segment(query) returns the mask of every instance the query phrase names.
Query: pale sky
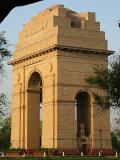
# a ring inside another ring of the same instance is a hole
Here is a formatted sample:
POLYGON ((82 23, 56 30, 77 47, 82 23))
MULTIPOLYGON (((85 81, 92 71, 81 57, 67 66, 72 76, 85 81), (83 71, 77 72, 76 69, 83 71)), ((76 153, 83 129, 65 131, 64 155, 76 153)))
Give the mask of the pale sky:
MULTIPOLYGON (((24 24, 26 24, 32 17, 36 15, 43 10, 55 4, 62 4, 66 7, 71 9, 77 12, 86 12, 88 11, 95 12, 97 21, 100 21, 101 25, 101 30, 106 32, 106 38, 108 41, 108 45, 110 50, 113 50, 118 51, 120 48, 120 29, 118 26, 117 21, 120 20, 120 0, 42 0, 44 1, 40 2, 26 6, 21 7, 13 9, 3 22, 0 25, 0 30, 4 30, 6 32, 6 36, 9 41, 10 44, 15 45, 18 39, 18 34, 22 29, 24 24)), ((6 86, 2 89, 7 92, 8 92, 10 98, 11 92, 11 74, 9 74, 11 71, 10 67, 6 67, 8 71, 8 77, 6 81, 4 81, 4 86, 6 86)), ((12 50, 14 50, 14 46, 13 45, 12 50)))

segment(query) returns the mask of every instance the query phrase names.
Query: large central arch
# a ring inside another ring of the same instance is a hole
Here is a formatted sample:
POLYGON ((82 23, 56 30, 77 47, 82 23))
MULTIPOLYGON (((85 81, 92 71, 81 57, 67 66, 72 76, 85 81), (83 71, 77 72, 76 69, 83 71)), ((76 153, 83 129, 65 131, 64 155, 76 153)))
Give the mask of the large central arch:
POLYGON ((41 138, 42 134, 41 123, 40 121, 42 120, 40 116, 41 116, 41 112, 40 114, 42 103, 42 79, 39 73, 37 72, 33 72, 30 77, 28 82, 27 99, 27 111, 28 109, 27 114, 27 144, 29 147, 29 149, 36 149, 40 148, 41 144, 41 138), (31 140, 32 138, 32 142, 31 144, 31 140))

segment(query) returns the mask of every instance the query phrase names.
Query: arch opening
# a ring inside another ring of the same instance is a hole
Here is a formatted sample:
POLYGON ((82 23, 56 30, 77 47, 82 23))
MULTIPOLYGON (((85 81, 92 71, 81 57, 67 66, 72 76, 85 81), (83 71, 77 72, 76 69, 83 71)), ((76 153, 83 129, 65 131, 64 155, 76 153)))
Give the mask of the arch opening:
POLYGON ((87 92, 83 91, 81 92, 79 92, 76 96, 75 100, 77 109, 77 134, 79 137, 80 133, 80 125, 83 124, 85 128, 85 134, 88 138, 90 136, 91 130, 91 100, 90 96, 87 92))
POLYGON ((27 117, 27 140, 29 149, 37 149, 41 147, 42 143, 41 141, 42 137, 42 79, 39 73, 38 72, 34 72, 30 77, 28 82, 27 99, 27 117), (32 140, 32 144, 31 142, 32 140))
POLYGON ((77 144, 78 148, 81 148, 86 155, 86 146, 88 143, 88 139, 90 138, 91 132, 91 98, 88 92, 82 91, 83 92, 79 92, 76 96, 75 98, 76 108, 76 117, 77 131, 77 135, 76 133, 77 139, 77 144))

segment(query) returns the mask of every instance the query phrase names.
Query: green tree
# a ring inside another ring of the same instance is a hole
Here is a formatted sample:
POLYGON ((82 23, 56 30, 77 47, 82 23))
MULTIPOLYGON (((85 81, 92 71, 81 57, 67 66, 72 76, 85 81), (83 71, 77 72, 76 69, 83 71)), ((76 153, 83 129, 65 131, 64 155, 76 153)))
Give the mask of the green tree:
POLYGON ((0 125, 0 151, 2 151, 6 150, 10 148, 10 143, 11 129, 11 118, 7 118, 3 120, 0 125))
POLYGON ((101 95, 97 93, 93 92, 93 94, 97 103, 104 109, 107 109, 111 107, 116 108, 120 108, 120 56, 116 56, 118 57, 116 58, 110 63, 109 68, 105 68, 102 66, 98 65, 98 66, 93 68, 94 71, 93 74, 86 78, 86 82, 90 84, 91 85, 101 88, 107 94, 101 95))
POLYGON ((113 149, 119 152, 120 152, 120 131, 117 130, 111 133, 112 142, 112 145, 113 149))
MULTIPOLYGON (((3 76, 4 71, 5 73, 4 68, 4 62, 10 57, 11 57, 10 51, 8 49, 8 42, 5 37, 4 34, 4 32, 0 32, 0 80, 3 76)), ((8 106, 7 97, 5 94, 0 92, 0 119, 1 117, 4 113, 6 107, 8 106)))
MULTIPOLYGON (((7 97, 4 93, 0 92, 0 150, 5 150, 9 148, 10 146, 10 129, 11 123, 10 118, 7 118, 3 120, 2 117, 4 116, 9 103, 8 102, 7 97)), ((10 57, 11 57, 10 51, 8 49, 8 42, 4 35, 4 32, 0 32, 0 79, 2 79, 4 74, 2 74, 6 71, 4 69, 5 61, 10 57)))
POLYGON ((7 58, 11 56, 10 51, 8 49, 8 42, 4 35, 6 33, 3 31, 1 32, 0 33, 0 69, 1 69, 3 65, 3 61, 7 58))

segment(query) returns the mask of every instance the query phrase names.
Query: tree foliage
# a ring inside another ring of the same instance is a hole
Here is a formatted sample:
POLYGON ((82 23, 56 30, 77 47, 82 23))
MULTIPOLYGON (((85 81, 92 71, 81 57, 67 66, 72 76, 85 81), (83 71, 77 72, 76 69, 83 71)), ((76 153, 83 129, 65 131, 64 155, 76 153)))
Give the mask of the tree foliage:
POLYGON ((0 151, 2 151, 6 150, 10 148, 10 143, 11 129, 11 118, 7 118, 3 120, 0 124, 0 151))
MULTIPOLYGON (((5 150, 9 148, 10 146, 10 134, 11 122, 10 118, 7 118, 3 120, 1 117, 6 114, 5 113, 5 112, 8 106, 8 102, 7 97, 5 94, 0 92, 0 150, 5 150)), ((8 49, 8 42, 4 35, 4 32, 0 32, 0 79, 2 78, 3 74, 2 75, 3 71, 4 63, 6 60, 7 59, 10 57, 11 57, 10 51, 8 49)))
POLYGON ((99 65, 93 68, 94 71, 93 74, 86 78, 86 82, 92 85, 100 88, 103 89, 106 94, 102 95, 99 94, 94 92, 93 94, 95 98, 95 99, 98 103, 103 109, 107 109, 111 107, 116 108, 120 108, 120 56, 118 56, 118 57, 114 59, 115 60, 111 62, 109 68, 104 68, 104 67, 99 65))
POLYGON ((115 131, 111 133, 112 143, 112 145, 113 149, 119 152, 120 152, 120 131, 115 131))
POLYGON ((1 60, 4 60, 4 58, 9 56, 10 54, 10 52, 8 50, 8 42, 5 37, 4 34, 6 32, 2 31, 4 32, 0 32, 0 50, 1 60))
POLYGON ((1 93, 0 96, 0 117, 5 115, 5 113, 6 109, 9 104, 7 100, 7 96, 3 93, 1 93))
POLYGON ((4 69, 3 68, 4 63, 3 62, 8 58, 11 56, 10 51, 8 49, 8 42, 4 35, 5 34, 4 30, 3 32, 0 32, 0 70, 4 69))
MULTIPOLYGON (((3 69, 5 60, 10 57, 11 57, 10 51, 8 49, 8 42, 5 37, 4 34, 4 32, 0 32, 0 79, 1 79, 3 74, 1 74, 5 71, 3 69)), ((7 97, 4 93, 0 93, 0 117, 4 114, 5 108, 8 106, 7 97)))

